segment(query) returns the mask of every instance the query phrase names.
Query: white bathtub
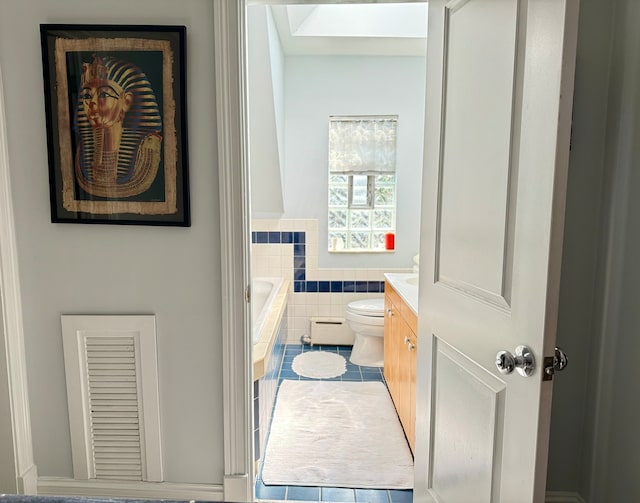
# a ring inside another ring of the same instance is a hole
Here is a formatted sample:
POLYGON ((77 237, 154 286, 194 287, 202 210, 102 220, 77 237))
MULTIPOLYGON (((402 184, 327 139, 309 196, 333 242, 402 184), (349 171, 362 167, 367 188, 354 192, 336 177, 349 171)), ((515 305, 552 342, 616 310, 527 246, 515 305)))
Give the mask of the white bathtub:
POLYGON ((279 278, 254 278, 252 282, 252 294, 251 298, 253 333, 253 370, 254 408, 257 401, 257 421, 255 425, 259 433, 255 444, 256 462, 261 458, 266 441, 266 436, 277 391, 279 370, 282 364, 287 337, 287 304, 288 296, 291 286, 291 280, 279 278))
POLYGON ((253 333, 252 331, 254 379, 260 379, 268 370, 273 351, 277 341, 286 340, 286 316, 283 316, 286 311, 288 295, 292 281, 281 278, 267 278, 263 277, 252 279, 252 296, 251 300, 253 333))
POLYGON ((252 338, 253 344, 258 343, 261 337, 265 323, 269 316, 273 307, 274 300, 276 297, 283 282, 283 278, 254 278, 252 281, 252 296, 251 300, 252 310, 252 321, 253 329, 252 338))

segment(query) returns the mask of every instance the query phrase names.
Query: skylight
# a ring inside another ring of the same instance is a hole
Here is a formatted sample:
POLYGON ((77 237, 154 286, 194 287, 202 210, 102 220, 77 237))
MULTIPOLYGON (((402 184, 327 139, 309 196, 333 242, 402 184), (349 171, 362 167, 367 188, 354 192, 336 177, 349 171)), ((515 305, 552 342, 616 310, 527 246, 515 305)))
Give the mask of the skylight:
POLYGON ((311 6, 307 5, 287 5, 287 13, 292 37, 355 37, 378 38, 426 38, 427 32, 427 3, 375 4, 369 4, 327 4, 311 6))

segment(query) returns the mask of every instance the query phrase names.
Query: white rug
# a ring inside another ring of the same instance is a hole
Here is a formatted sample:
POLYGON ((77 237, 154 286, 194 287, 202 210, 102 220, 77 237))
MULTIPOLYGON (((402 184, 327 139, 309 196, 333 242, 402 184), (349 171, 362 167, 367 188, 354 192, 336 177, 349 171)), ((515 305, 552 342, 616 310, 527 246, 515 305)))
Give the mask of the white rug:
POLYGON ((263 463, 262 479, 265 484, 387 489, 411 489, 413 485, 413 459, 388 391, 382 382, 295 381, 284 380, 279 390, 263 463))
POLYGON ((324 351, 309 351, 298 355, 294 359, 292 363, 292 370, 301 376, 312 378, 331 378, 340 376, 346 372, 346 362, 344 357, 338 354, 324 351))

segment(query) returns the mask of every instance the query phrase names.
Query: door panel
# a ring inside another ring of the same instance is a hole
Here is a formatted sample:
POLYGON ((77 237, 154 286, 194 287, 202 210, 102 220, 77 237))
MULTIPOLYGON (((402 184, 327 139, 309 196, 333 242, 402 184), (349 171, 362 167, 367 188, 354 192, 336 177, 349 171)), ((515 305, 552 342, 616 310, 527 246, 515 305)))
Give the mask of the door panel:
POLYGON ((437 280, 503 307, 507 306, 505 276, 507 245, 509 190, 513 126, 513 92, 515 84, 515 63, 518 2, 499 0, 470 0, 452 2, 445 7, 444 32, 444 76, 440 133, 442 146, 439 162, 441 173, 440 216, 438 233, 439 251, 437 262, 437 280))
POLYGON ((505 384, 484 369, 468 359, 443 342, 436 338, 435 371, 433 375, 434 407, 435 413, 433 423, 434 436, 432 470, 432 483, 434 492, 444 501, 483 503, 493 501, 491 493, 500 487, 492 478, 501 472, 501 461, 502 425, 504 417, 505 384))
POLYGON ((577 26, 577 0, 429 0, 429 13, 424 167, 422 203, 419 296, 415 473, 414 502, 528 503, 544 501, 552 384, 543 378, 543 357, 553 355, 556 327, 577 26), (522 343, 532 349, 537 369, 527 378, 515 372, 503 376, 496 367, 496 354, 503 349, 513 352, 522 343))
POLYGON ((391 300, 392 293, 387 283, 385 291, 385 307, 384 330, 385 335, 384 340, 384 369, 383 369, 385 380, 391 396, 397 408, 397 402, 399 387, 399 379, 398 372, 399 368, 398 353, 398 334, 396 333, 394 321, 396 317, 395 314, 396 307, 391 300))

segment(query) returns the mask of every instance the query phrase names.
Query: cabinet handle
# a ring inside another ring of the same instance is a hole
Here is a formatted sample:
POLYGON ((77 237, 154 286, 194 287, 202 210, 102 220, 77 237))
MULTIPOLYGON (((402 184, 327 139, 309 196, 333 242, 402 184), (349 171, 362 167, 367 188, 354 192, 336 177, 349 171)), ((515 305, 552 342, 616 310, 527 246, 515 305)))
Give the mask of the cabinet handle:
POLYGON ((404 344, 408 345, 410 342, 410 338, 407 336, 405 336, 403 341, 404 343, 404 344))
POLYGON ((393 312, 392 309, 388 308, 390 309, 387 309, 387 312, 388 316, 391 316, 389 317, 393 316, 393 312))
POLYGON ((413 351, 415 348, 415 344, 409 343, 408 346, 407 345, 409 351, 413 351))

